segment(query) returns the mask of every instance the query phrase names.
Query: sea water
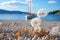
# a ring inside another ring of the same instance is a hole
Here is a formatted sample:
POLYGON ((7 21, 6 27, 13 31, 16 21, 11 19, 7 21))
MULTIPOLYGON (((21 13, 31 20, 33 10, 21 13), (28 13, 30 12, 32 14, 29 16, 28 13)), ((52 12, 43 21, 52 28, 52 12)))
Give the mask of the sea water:
POLYGON ((48 15, 46 17, 45 16, 43 20, 46 21, 60 21, 60 14, 52 14, 48 15))
POLYGON ((27 14, 22 14, 24 13, 20 14, 0 14, 0 20, 25 20, 25 15, 27 14))
MULTIPOLYGON (((0 20, 25 20, 25 16, 28 15, 24 13, 18 14, 11 14, 7 13, 9 14, 4 14, 0 13, 0 20)), ((42 19, 45 21, 60 21, 60 15, 58 14, 51 14, 49 15, 48 15, 42 19)))

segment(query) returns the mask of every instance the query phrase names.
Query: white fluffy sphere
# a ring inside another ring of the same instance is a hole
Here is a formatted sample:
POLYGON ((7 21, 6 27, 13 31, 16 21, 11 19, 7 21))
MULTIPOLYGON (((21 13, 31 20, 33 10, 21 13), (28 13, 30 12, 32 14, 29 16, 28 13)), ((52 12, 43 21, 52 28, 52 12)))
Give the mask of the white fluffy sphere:
POLYGON ((47 16, 47 12, 48 14, 47 10, 42 8, 43 9, 39 9, 37 13, 38 18, 39 17, 43 17, 47 16))
POLYGON ((36 30, 40 31, 41 29, 40 25, 41 23, 41 19, 39 18, 35 18, 31 20, 31 24, 33 28, 34 26, 34 30, 36 30))
POLYGON ((60 27, 58 25, 57 27, 53 27, 50 33, 50 34, 55 35, 60 35, 60 27))
POLYGON ((32 27, 39 27, 41 23, 41 19, 39 18, 35 18, 31 20, 31 23, 32 27))

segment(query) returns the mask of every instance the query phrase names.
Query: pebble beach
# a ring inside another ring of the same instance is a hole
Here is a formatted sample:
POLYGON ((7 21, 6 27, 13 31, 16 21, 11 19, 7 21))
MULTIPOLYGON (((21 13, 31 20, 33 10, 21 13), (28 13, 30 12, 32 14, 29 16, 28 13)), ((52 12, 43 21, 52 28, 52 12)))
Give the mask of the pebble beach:
MULTIPOLYGON (((38 37, 39 38, 33 39, 35 37, 35 34, 34 37, 33 36, 31 36, 32 34, 30 34, 30 35, 28 34, 28 37, 27 34, 21 33, 21 35, 18 32, 21 32, 22 29, 26 28, 26 29, 30 30, 34 28, 31 26, 30 22, 31 20, 19 20, 18 21, 16 20, 15 22, 14 20, 0 20, 0 40, 45 40, 45 39, 43 39, 44 37, 42 38, 42 37, 38 37), (15 37, 15 34, 18 33, 17 35, 20 37, 15 37), (23 35, 24 34, 24 35, 23 35), (42 39, 41 38, 42 38, 42 39)), ((60 26, 60 22, 58 21, 57 23, 56 21, 42 21, 42 22, 41 24, 40 27, 45 28, 48 30, 48 29, 56 26, 60 26)), ((46 35, 46 38, 48 35, 46 35)), ((46 40, 49 40, 49 39, 46 39, 46 40)), ((27 32, 29 32, 27 31, 27 32)), ((31 32, 32 33, 32 32, 31 32)), ((52 40, 52 39, 51 39, 52 40)), ((53 39, 54 40, 54 39, 53 39)), ((59 40, 60 40, 60 39, 59 40)))

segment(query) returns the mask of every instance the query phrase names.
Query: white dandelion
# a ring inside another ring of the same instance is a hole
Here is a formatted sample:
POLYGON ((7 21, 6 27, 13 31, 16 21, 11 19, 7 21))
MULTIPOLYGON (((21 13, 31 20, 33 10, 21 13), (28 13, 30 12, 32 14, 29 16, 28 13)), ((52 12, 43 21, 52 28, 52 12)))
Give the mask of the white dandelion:
POLYGON ((50 34, 55 35, 60 35, 60 27, 58 25, 57 27, 53 27, 50 33, 50 34))
POLYGON ((31 20, 31 23, 32 27, 36 27, 40 26, 41 22, 42 21, 38 18, 35 18, 31 20))
POLYGON ((41 18, 45 17, 45 15, 46 17, 48 13, 47 10, 42 8, 43 9, 39 9, 37 13, 37 16, 41 18))
POLYGON ((40 27, 39 27, 41 23, 41 20, 39 18, 35 18, 31 20, 31 24, 33 28, 34 26, 34 29, 39 29, 40 31, 40 27))

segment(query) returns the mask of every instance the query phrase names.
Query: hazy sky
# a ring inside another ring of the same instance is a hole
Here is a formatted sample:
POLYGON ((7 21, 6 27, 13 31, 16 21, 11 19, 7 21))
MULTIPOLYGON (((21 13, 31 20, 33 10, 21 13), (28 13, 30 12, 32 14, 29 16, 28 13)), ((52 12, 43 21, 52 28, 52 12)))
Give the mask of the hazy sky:
MULTIPOLYGON (((44 8, 45 8, 49 11, 54 10, 59 10, 60 8, 60 0, 32 0, 32 9, 33 7, 32 12, 35 12, 36 13, 39 9, 44 8)), ((0 0, 0 9, 13 10, 24 11, 28 11, 28 9, 27 0, 0 0)))

